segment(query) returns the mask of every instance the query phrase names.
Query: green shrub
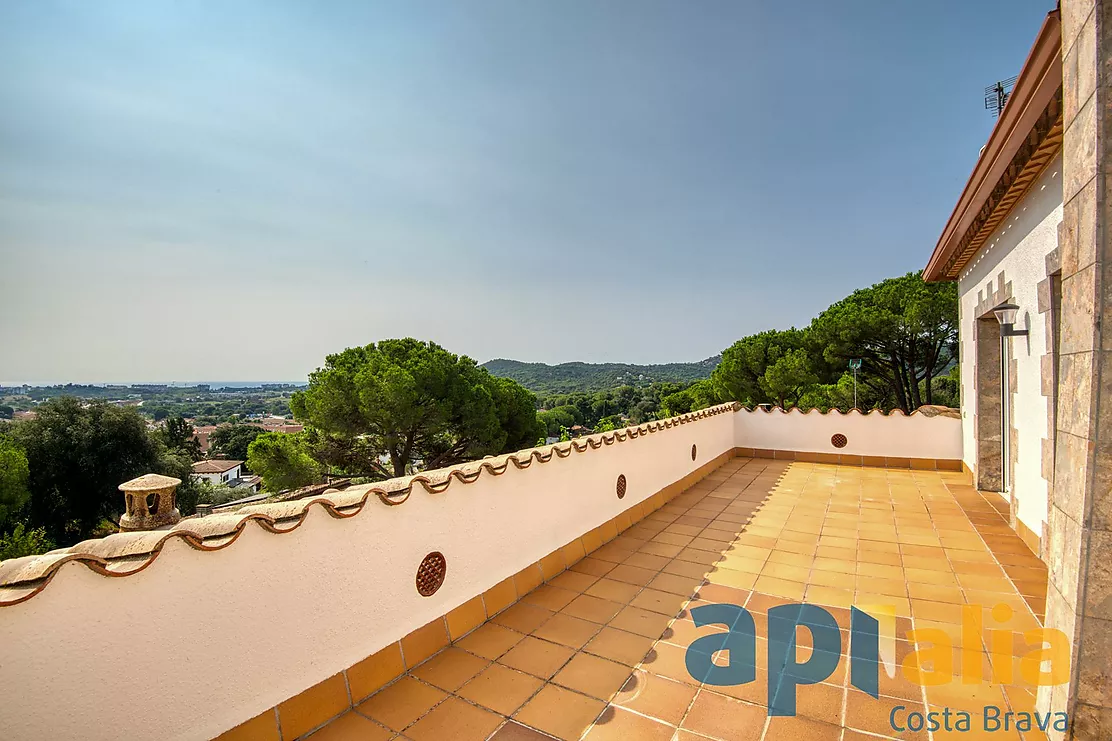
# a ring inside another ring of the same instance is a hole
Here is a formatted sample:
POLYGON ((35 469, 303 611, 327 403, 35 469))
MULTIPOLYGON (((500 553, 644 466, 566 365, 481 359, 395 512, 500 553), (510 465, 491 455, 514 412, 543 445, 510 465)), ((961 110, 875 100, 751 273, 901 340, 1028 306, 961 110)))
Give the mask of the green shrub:
POLYGON ((17 523, 10 533, 0 535, 0 561, 20 557, 44 553, 55 547, 46 534, 44 528, 27 529, 23 523, 17 523))

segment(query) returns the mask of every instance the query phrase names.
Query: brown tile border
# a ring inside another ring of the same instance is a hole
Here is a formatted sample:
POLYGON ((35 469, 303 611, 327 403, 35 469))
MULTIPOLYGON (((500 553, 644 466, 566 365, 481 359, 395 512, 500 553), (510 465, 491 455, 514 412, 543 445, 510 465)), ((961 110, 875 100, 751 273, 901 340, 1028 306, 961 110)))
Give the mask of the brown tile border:
POLYGON ((219 741, 248 741, 263 738, 285 741, 301 738, 333 720, 451 643, 461 638, 513 605, 538 586, 554 579, 588 554, 606 544, 737 455, 739 448, 720 455, 643 501, 633 505, 613 518, 546 556, 469 601, 319 684, 289 699, 219 736, 219 741), (318 701, 327 689, 327 702, 318 701))
POLYGON ((740 457, 763 458, 835 465, 908 469, 930 471, 939 471, 968 472, 962 461, 957 459, 912 458, 902 457, 867 456, 848 454, 745 448, 733 449, 734 456, 740 457))

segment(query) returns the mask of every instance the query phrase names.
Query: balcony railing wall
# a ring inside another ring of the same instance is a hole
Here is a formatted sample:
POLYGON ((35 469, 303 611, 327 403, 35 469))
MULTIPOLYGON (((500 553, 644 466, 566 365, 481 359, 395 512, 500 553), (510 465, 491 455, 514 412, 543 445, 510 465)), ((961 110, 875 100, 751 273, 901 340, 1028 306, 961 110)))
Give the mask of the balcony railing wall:
POLYGON ((960 421, 947 417, 746 411, 724 406, 674 419, 371 486, 356 487, 307 500, 250 507, 231 514, 184 520, 170 530, 120 534, 41 557, 6 562, 0 568, 0 726, 8 739, 207 739, 263 713, 281 713, 281 703, 323 682, 343 682, 349 704, 370 693, 348 670, 401 640, 399 655, 426 643, 420 632, 442 618, 453 638, 452 616, 477 606, 466 624, 474 627, 496 609, 489 596, 506 584, 511 602, 529 588, 520 575, 560 570, 716 467, 732 455, 841 455, 960 461, 960 421), (443 554, 443 583, 428 597, 419 593, 437 582, 436 563, 419 578, 420 564, 432 553, 443 554), (845 448, 831 448, 832 435, 845 435, 845 448))

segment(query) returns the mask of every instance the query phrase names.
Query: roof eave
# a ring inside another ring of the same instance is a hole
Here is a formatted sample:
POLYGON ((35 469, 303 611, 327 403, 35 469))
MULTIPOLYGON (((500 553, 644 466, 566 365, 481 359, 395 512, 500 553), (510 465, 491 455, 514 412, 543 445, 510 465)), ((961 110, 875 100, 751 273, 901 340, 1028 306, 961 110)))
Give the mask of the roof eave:
POLYGON ((944 281, 957 279, 945 272, 947 264, 958 248, 962 239, 1040 116, 1062 85, 1060 12, 1055 10, 1048 13, 1018 77, 1012 92, 975 166, 923 272, 926 281, 944 281))

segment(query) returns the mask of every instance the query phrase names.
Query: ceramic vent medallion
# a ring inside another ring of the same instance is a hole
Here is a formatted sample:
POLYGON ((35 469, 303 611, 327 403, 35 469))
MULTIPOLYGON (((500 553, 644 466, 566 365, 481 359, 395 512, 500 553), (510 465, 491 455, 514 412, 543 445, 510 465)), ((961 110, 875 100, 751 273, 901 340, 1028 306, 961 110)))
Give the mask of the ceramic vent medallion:
POLYGON ((431 596, 440 588, 444 581, 446 573, 446 560, 441 552, 431 552, 423 559, 416 574, 416 586, 420 595, 427 597, 431 596))

